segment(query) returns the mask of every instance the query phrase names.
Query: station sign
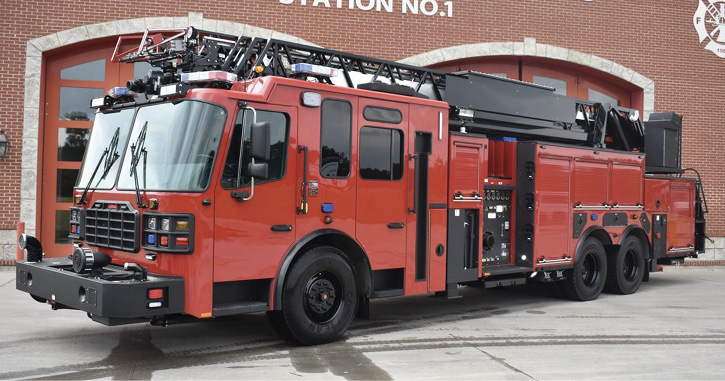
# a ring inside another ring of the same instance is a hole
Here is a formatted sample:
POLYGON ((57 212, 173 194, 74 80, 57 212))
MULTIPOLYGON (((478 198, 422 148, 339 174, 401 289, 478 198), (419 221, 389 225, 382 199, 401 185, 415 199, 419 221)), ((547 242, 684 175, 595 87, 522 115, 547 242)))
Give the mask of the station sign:
POLYGON ((370 11, 385 13, 400 13, 413 16, 417 15, 453 18, 453 1, 423 0, 279 0, 279 3, 286 5, 291 5, 295 4, 303 6, 322 8, 370 11))

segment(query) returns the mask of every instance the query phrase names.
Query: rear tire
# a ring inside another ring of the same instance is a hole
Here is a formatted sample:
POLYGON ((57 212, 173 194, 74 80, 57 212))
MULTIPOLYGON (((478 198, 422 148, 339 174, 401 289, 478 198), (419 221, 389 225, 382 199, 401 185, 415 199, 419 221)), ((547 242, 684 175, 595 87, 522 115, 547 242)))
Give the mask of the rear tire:
POLYGON ((289 333, 289 337, 302 345, 316 345, 335 341, 344 334, 352 320, 356 309, 357 297, 356 283, 353 271, 341 251, 331 247, 317 247, 304 254, 291 268, 283 289, 281 316, 289 333))
POLYGON ((642 282, 645 270, 645 261, 642 243, 637 237, 631 236, 624 240, 620 246, 618 251, 608 257, 608 265, 609 271, 606 282, 606 289, 610 292, 625 295, 635 293, 639 288, 642 282))
POLYGON ((586 301, 596 299, 601 293, 604 287, 607 275, 607 259, 604 247, 600 241, 595 238, 588 238, 584 243, 576 256, 576 262, 574 268, 566 271, 567 277, 562 283, 562 288, 567 298, 579 301, 586 301))

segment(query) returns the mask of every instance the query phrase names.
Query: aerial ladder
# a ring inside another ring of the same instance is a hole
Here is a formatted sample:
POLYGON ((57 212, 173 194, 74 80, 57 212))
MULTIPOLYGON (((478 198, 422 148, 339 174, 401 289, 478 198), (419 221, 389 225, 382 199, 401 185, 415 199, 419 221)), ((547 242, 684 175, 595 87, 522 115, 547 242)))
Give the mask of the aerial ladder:
MULTIPOLYGON (((276 39, 231 35, 200 30, 191 27, 177 30, 148 30, 141 36, 126 36, 120 38, 112 59, 122 62, 147 62, 153 67, 148 76, 130 81, 127 86, 130 91, 157 95, 162 85, 180 82, 183 73, 218 72, 233 74, 235 79, 247 83, 257 77, 274 76, 320 82, 340 86, 426 98, 447 102, 450 108, 449 123, 450 130, 482 133, 492 137, 510 137, 528 140, 540 140, 634 152, 644 152, 644 127, 637 110, 610 104, 576 99, 556 94, 554 88, 471 71, 451 73, 276 39), (140 39, 141 43, 134 47, 132 42, 140 39), (342 75, 330 76, 330 70, 342 75)), ((208 82, 199 82, 194 86, 231 87, 230 81, 208 82)))

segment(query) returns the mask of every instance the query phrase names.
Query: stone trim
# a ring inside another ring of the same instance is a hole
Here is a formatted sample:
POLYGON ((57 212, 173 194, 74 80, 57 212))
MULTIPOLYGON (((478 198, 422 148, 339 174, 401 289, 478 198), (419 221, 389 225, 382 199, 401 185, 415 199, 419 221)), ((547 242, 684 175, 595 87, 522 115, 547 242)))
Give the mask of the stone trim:
POLYGON ((643 118, 647 119, 654 110, 655 98, 655 85, 654 81, 641 74, 619 64, 592 54, 585 53, 575 50, 547 44, 537 43, 535 38, 525 38, 523 42, 492 42, 461 45, 442 48, 405 58, 398 62, 416 66, 426 66, 451 61, 468 58, 487 56, 529 56, 546 58, 574 63, 601 71, 622 79, 638 87, 643 89, 643 118))
POLYGON ((26 47, 26 57, 23 114, 23 135, 21 167, 20 206, 20 221, 25 222, 27 234, 35 235, 36 229, 38 164, 39 110, 41 66, 43 54, 57 48, 85 41, 122 34, 142 33, 147 29, 162 29, 194 27, 205 30, 235 35, 244 35, 253 37, 274 38, 311 45, 311 43, 298 37, 259 27, 230 21, 204 18, 203 13, 190 12, 187 17, 162 17, 119 20, 82 26, 54 33, 28 41, 26 47))
POLYGON ((0 229, 0 266, 9 265, 14 265, 14 261, 16 257, 17 240, 16 239, 16 229, 0 229))

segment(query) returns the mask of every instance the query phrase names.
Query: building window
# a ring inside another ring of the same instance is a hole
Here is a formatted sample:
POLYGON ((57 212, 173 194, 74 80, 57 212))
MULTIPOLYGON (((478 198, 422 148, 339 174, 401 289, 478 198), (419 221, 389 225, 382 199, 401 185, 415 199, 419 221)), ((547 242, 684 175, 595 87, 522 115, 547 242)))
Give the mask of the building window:
POLYGON ((55 238, 54 242, 58 244, 64 244, 71 243, 70 237, 68 238, 69 233, 69 228, 70 210, 55 210, 55 238))
POLYGON ((77 65, 65 68, 60 71, 60 79, 65 80, 99 81, 105 81, 105 77, 106 59, 100 59, 98 60, 92 61, 77 65))
POLYGON ((140 61, 142 62, 138 62, 134 63, 134 79, 139 79, 143 78, 147 76, 149 71, 153 68, 148 62, 140 61))
POLYGON ((321 142, 320 165, 320 175, 325 178, 343 178, 349 176, 350 170, 351 133, 352 125, 352 106, 348 101, 332 100, 328 99, 322 102, 321 119, 321 142))
POLYGON ((59 120, 86 121, 93 121, 95 116, 95 110, 90 107, 90 101, 94 98, 99 98, 104 96, 104 90, 100 88, 60 87, 59 112, 59 120))
MULTIPOLYGON (((250 135, 253 113, 243 110, 238 113, 230 143, 221 182, 224 189, 232 189, 250 185, 251 177, 247 175, 246 170, 251 161, 250 148, 250 135), (240 145, 242 158, 241 164, 242 174, 239 184, 237 182, 240 152, 240 145)), ((269 122, 271 130, 271 152, 268 164, 268 178, 257 182, 262 183, 282 179, 285 173, 289 128, 289 117, 285 113, 271 111, 257 110, 257 122, 269 122)))
POLYGON ((588 99, 591 101, 597 102, 605 104, 607 103, 618 106, 620 105, 620 101, 615 98, 598 91, 590 88, 588 91, 588 99))
POLYGON ((58 128, 58 150, 57 161, 66 161, 81 162, 82 160, 91 130, 82 128, 58 128))
POLYGON ((363 127, 360 131, 360 175, 362 179, 373 180, 398 180, 402 178, 403 149, 403 134, 401 130, 373 127, 363 127))
POLYGON ((56 201, 62 203, 69 202, 73 202, 73 189, 77 179, 79 173, 79 169, 57 169, 56 196, 56 201))

